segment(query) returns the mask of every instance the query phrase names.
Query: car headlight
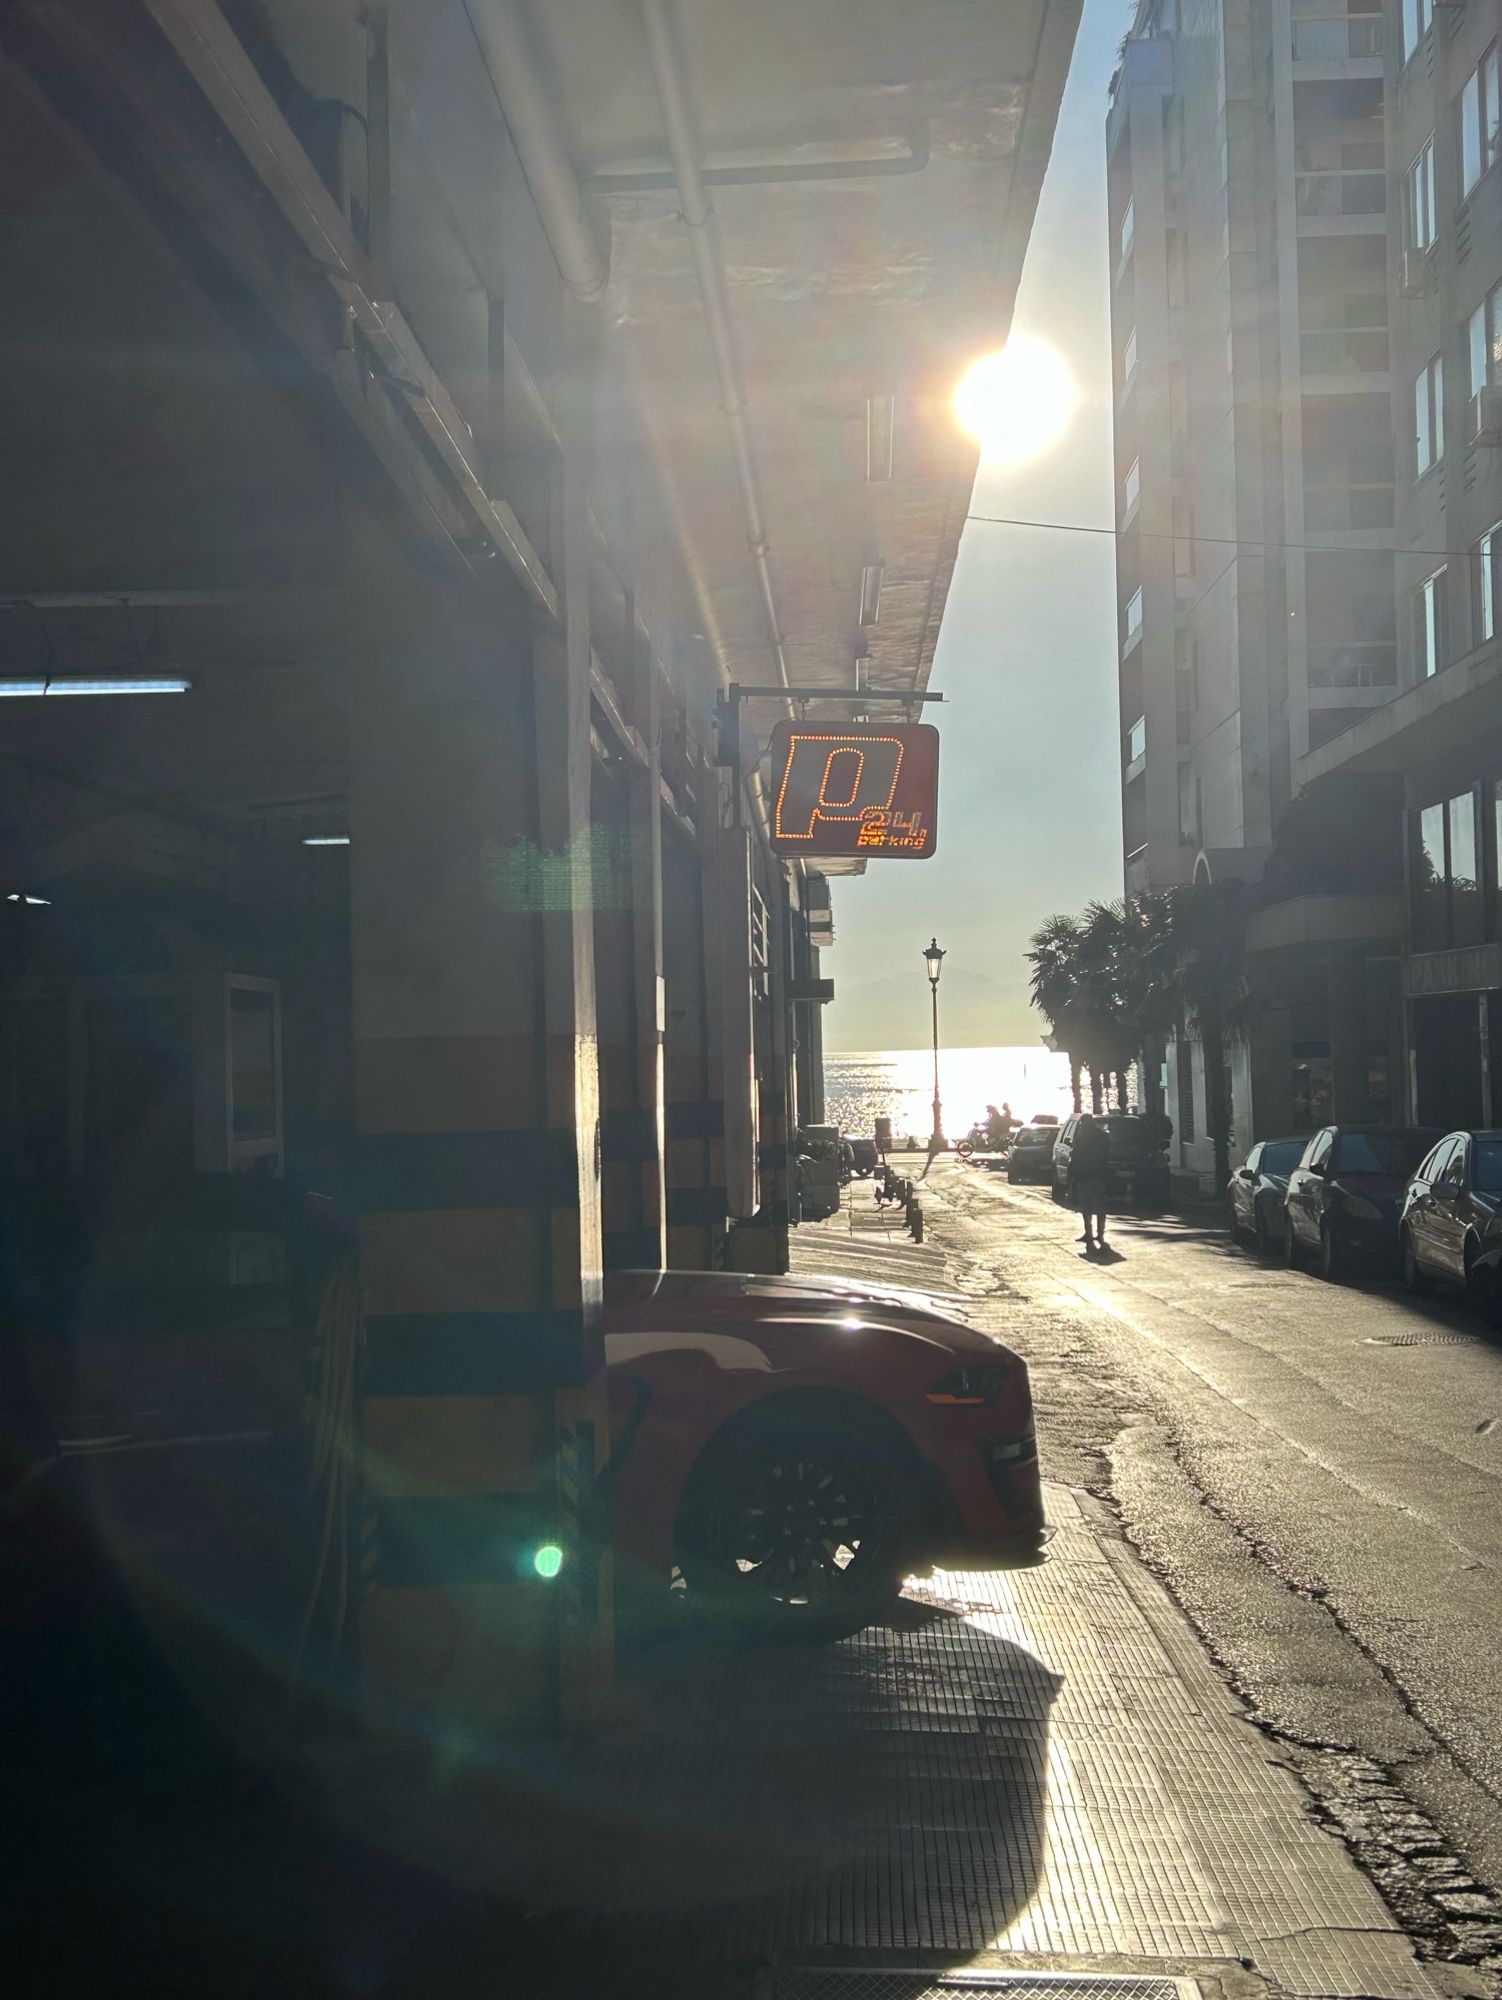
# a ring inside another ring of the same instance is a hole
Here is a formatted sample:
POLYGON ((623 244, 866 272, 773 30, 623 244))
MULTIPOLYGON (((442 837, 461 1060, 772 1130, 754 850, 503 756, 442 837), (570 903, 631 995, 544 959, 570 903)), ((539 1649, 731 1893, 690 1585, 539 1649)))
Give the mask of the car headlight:
POLYGON ((1347 1195, 1343 1204, 1344 1212, 1352 1218, 1367 1221, 1383 1221, 1383 1213, 1376 1205, 1362 1197, 1355 1195, 1347 1195))
POLYGON ((927 1399, 934 1404, 956 1406, 982 1406, 999 1401, 1013 1389, 1016 1375, 1011 1368, 992 1364, 962 1365, 947 1374, 927 1392, 927 1399))

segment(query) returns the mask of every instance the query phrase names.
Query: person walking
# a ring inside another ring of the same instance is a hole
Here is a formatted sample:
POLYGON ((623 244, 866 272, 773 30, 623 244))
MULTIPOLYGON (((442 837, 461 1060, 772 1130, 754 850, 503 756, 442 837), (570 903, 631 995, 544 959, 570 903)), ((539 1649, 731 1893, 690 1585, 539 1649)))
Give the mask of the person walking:
POLYGON ((1110 1195, 1108 1134, 1105 1126, 1092 1113, 1083 1113, 1079 1119, 1073 1135, 1070 1160, 1070 1176, 1074 1203, 1082 1215, 1086 1256, 1104 1251, 1106 1214, 1110 1195))

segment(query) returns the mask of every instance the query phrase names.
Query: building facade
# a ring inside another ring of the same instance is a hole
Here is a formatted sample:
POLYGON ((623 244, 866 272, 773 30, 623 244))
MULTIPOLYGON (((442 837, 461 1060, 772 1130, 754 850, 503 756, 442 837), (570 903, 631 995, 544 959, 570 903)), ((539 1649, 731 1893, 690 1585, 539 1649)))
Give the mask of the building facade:
MULTIPOLYGON (((1440 660, 1471 659, 1490 617, 1481 550, 1497 511, 1486 390, 1495 360, 1495 241, 1502 217, 1494 172, 1496 5, 1395 8, 1164 0, 1140 6, 1114 86, 1107 127, 1112 240, 1124 847, 1128 890, 1235 877, 1252 884, 1248 944, 1249 1024, 1230 1053, 1234 1139, 1311 1129, 1328 1118, 1400 1118, 1434 1093, 1415 1091, 1410 923, 1404 917, 1405 854, 1421 836, 1400 826, 1401 794, 1446 781, 1412 778, 1406 749, 1385 757, 1363 752, 1440 660)), ((1187 1037, 1169 1055, 1179 1165, 1209 1170, 1202 1050, 1187 1037)), ((1480 802, 1457 848, 1464 866, 1481 835, 1480 802)))
POLYGON ((818 1118, 820 949, 832 940, 827 882, 770 854, 759 753, 785 699, 743 703, 738 751, 716 713, 727 684, 821 691, 925 687, 976 459, 948 409, 963 365, 1004 338, 1079 14, 1071 0, 948 8, 939 36, 880 6, 859 24, 789 6, 323 4, 323 0, 19 0, 0 27, 8 359, 0 401, 7 446, 0 622, 1 757, 0 1153, 10 1247, 57 1225, 149 1227, 210 1197, 230 1213, 284 1184, 343 1214, 358 1263, 362 1359, 344 1378, 362 1510, 339 1575, 364 1693, 386 1709, 496 1726, 585 1716, 610 1661, 610 1561, 585 1517, 611 1439, 602 1388, 602 1281, 620 1266, 783 1268, 788 1245, 790 1120, 818 1118), (524 1558, 540 1538, 564 1553, 541 1571, 524 1558))

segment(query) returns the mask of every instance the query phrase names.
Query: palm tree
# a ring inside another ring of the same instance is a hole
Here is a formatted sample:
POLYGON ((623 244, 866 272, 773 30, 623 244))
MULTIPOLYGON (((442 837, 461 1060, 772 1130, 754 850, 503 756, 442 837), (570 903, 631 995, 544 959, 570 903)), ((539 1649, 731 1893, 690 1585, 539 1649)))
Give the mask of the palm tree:
POLYGON ((1053 1041, 1068 1054, 1073 1105, 1076 1112, 1082 1109, 1081 1077, 1082 1061, 1077 1049, 1077 1005, 1080 997, 1081 957, 1080 925, 1075 918, 1055 914, 1032 935, 1026 956, 1031 965, 1030 985, 1033 1002, 1048 1024, 1053 1041))
POLYGON ((1175 1029, 1179 1018, 1172 899, 1166 892, 1150 892, 1109 902, 1096 901, 1087 907, 1083 919, 1085 931, 1095 941, 1109 968, 1109 1006, 1113 1021, 1119 1108, 1126 1110, 1126 1070, 1133 1060, 1140 1062, 1145 1111, 1162 1113, 1161 1054, 1163 1039, 1175 1029))

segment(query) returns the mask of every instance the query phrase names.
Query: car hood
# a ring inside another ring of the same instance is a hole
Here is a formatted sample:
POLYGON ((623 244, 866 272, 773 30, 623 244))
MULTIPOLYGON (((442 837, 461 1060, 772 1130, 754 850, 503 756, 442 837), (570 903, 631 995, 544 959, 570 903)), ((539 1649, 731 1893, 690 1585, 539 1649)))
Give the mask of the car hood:
MULTIPOLYGON (((709 1353, 728 1342, 761 1353, 770 1367, 787 1367, 815 1342, 821 1347, 894 1342, 915 1353, 924 1347, 960 1362, 1016 1358, 1003 1343, 960 1318, 962 1302, 903 1287, 869 1286, 832 1277, 752 1277, 742 1274, 664 1274, 664 1284, 651 1272, 617 1275, 639 1281, 627 1287, 614 1281, 604 1310, 608 1360, 612 1364, 650 1352, 696 1348, 709 1353)), ((746 1352, 739 1365, 758 1366, 746 1352)))

